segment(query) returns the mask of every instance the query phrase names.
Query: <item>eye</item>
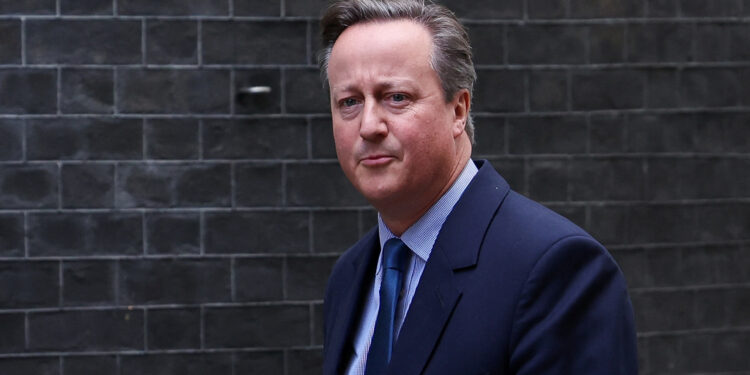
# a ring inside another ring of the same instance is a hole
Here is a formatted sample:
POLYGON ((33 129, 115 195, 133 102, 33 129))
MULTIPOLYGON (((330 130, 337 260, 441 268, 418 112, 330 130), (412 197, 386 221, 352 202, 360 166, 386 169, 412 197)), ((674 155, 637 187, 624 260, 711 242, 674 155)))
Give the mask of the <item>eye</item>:
POLYGON ((400 93, 395 93, 397 94, 393 94, 391 97, 394 102, 400 102, 406 100, 406 96, 405 95, 400 93))
POLYGON ((342 101, 342 105, 346 107, 350 107, 354 106, 358 104, 358 100, 353 98, 347 98, 342 101))

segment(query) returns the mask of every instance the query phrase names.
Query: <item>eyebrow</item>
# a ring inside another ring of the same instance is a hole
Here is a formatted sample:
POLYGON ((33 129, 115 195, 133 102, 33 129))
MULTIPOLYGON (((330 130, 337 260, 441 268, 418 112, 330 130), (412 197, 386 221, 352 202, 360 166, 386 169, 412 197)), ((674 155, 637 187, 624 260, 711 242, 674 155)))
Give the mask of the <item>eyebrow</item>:
MULTIPOLYGON (((415 85, 412 80, 404 79, 398 79, 396 80, 392 80, 379 82, 374 85, 377 91, 387 90, 397 86, 406 86, 413 89, 419 86, 415 85)), ((335 88, 331 91, 334 93, 347 92, 354 91, 358 91, 357 85, 353 84, 349 84, 340 89, 335 88)))

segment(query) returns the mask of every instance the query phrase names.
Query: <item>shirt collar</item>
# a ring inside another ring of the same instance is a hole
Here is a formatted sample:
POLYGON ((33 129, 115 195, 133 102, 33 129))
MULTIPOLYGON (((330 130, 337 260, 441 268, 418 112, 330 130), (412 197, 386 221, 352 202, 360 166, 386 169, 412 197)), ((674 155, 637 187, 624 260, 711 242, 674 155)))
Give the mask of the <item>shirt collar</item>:
MULTIPOLYGON (((416 255, 426 262, 431 254, 432 248, 445 221, 462 194, 476 174, 478 170, 471 158, 466 164, 461 173, 446 193, 416 222, 405 231, 400 238, 416 255)), ((392 238, 396 237, 387 227, 378 213, 378 224, 381 252, 386 241, 392 238)), ((378 273, 380 268, 380 261, 378 264, 378 273)))

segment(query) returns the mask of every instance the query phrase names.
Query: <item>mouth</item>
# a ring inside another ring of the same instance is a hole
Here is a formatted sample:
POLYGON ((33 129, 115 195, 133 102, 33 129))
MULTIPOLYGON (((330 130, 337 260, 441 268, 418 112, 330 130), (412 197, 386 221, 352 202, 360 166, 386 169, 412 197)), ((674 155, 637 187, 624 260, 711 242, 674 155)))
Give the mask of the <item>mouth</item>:
POLYGON ((368 167, 376 167, 383 166, 389 163, 396 158, 392 156, 384 154, 374 154, 361 159, 360 163, 368 167))

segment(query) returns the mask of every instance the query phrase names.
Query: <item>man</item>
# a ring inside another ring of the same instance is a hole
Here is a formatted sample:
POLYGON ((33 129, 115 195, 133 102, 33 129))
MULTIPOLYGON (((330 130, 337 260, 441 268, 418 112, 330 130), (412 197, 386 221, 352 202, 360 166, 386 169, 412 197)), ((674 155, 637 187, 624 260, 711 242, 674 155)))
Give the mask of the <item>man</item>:
POLYGON ((324 308, 324 374, 633 374, 637 372, 635 333, 631 306, 621 272, 603 247, 581 229, 551 211, 513 192, 487 161, 470 160, 473 137, 470 109, 472 88, 475 76, 467 34, 450 10, 418 0, 343 0, 332 3, 322 20, 324 48, 320 56, 322 74, 329 86, 334 138, 339 162, 348 179, 378 211, 378 225, 340 258, 329 279, 324 308))

